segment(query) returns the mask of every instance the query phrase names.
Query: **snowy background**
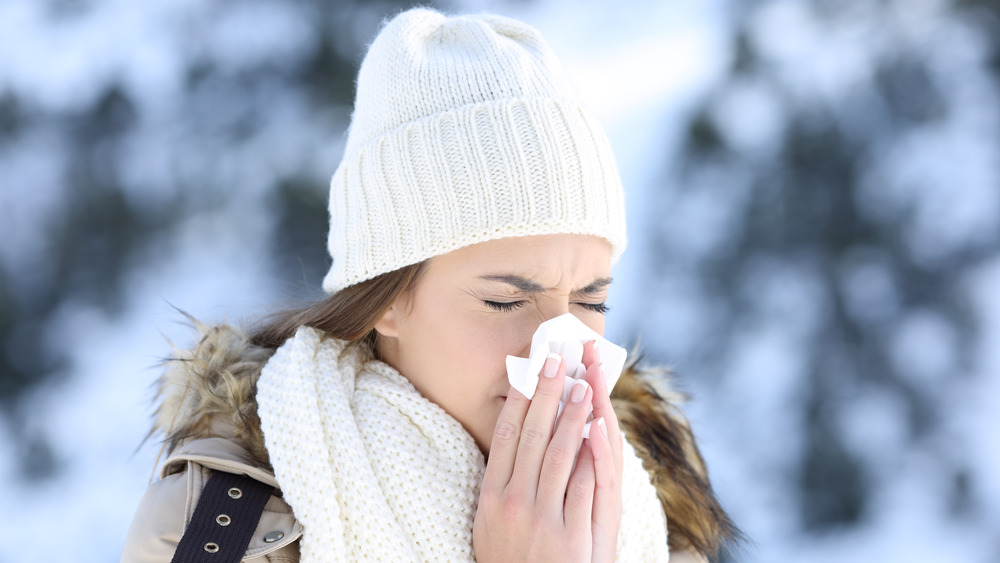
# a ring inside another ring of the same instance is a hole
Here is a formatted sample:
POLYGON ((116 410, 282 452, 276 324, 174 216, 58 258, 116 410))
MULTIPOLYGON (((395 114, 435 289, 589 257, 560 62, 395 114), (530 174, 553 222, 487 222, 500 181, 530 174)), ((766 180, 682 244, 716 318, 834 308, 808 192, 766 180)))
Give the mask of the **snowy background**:
MULTIPOLYGON (((990 0, 691 0, 619 2, 539 0, 437 4, 448 11, 492 11, 526 20, 543 31, 609 133, 628 192, 630 247, 615 272, 608 336, 625 344, 640 339, 648 360, 674 366, 680 386, 694 396, 688 410, 720 498, 753 543, 728 561, 1000 562, 1000 74, 1000 6, 990 0)), ((0 561, 116 561, 129 523, 154 468, 158 442, 145 442, 156 362, 170 351, 164 337, 185 345, 191 336, 172 304, 204 320, 242 321, 316 296, 325 269, 326 185, 341 153, 357 65, 379 22, 408 3, 299 0, 0 0, 0 481, 8 484, 0 530, 0 561)))

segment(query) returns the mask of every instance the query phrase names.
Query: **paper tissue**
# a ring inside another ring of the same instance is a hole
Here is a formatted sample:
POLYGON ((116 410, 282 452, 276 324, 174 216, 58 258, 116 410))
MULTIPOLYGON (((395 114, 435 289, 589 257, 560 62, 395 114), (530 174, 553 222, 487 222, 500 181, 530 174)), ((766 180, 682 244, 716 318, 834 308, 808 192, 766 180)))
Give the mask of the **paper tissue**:
MULTIPOLYGON (((571 313, 567 313, 543 322, 534 333, 528 358, 507 355, 506 362, 508 379, 512 387, 528 398, 532 398, 537 385, 540 372, 549 353, 556 353, 563 357, 566 367, 566 378, 557 417, 561 414, 576 380, 584 378, 585 370, 582 361, 583 347, 586 342, 593 340, 598 342, 599 361, 604 363, 604 375, 609 394, 620 376, 628 354, 623 348, 612 343, 591 329, 571 313)), ((590 421, 584 428, 583 437, 589 437, 590 421)))

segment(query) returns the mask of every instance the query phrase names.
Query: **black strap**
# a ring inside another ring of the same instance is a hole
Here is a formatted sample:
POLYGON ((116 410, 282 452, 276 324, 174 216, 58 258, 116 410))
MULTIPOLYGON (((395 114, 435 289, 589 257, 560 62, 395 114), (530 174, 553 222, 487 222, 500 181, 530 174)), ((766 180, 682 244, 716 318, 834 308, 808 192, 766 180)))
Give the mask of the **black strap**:
POLYGON ((238 563, 243 557, 259 521, 265 505, 270 497, 273 488, 250 477, 218 471, 213 471, 204 488, 193 515, 178 545, 171 563, 238 563))

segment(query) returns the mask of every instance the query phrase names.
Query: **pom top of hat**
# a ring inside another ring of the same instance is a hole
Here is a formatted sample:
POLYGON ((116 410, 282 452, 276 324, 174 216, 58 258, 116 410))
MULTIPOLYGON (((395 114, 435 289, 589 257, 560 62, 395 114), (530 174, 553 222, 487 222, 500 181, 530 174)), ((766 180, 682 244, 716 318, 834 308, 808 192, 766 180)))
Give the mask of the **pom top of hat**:
POLYGON ((356 99, 351 128, 345 153, 350 154, 396 128, 411 122, 468 105, 507 99, 526 99, 539 98, 578 99, 577 91, 551 49, 536 29, 515 19, 490 14, 450 16, 425 8, 416 8, 401 13, 386 23, 371 45, 359 71, 356 99))

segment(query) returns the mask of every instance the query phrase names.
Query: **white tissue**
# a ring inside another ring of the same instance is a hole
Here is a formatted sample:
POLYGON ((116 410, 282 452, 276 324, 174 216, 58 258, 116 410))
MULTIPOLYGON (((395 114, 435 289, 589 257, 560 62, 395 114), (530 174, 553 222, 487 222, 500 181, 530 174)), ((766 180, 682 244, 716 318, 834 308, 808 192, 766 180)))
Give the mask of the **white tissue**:
MULTIPOLYGON (((528 358, 507 355, 506 362, 508 379, 512 387, 529 399, 533 397, 538 381, 540 372, 548 355, 552 353, 561 355, 566 365, 566 378, 557 416, 557 421, 577 380, 582 380, 586 372, 582 363, 583 346, 588 341, 597 341, 599 361, 603 363, 605 381, 609 394, 619 378, 628 354, 623 348, 612 343, 591 329, 572 314, 567 313, 542 323, 534 333, 528 358)), ((589 437, 590 422, 585 425, 583 436, 589 437)))

